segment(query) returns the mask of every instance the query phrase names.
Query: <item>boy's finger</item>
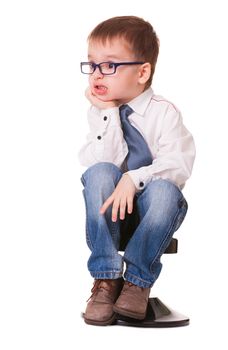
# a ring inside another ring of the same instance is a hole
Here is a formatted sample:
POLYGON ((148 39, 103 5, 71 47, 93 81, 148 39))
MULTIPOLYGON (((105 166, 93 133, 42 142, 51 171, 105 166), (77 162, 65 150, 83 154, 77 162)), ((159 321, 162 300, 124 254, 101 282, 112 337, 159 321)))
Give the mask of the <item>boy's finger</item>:
POLYGON ((133 198, 128 198, 127 201, 127 210, 128 214, 131 214, 133 210, 133 198))
POLYGON ((100 209, 100 214, 104 214, 105 212, 111 204, 113 201, 113 200, 112 196, 108 198, 104 203, 100 209))
POLYGON ((117 216, 119 208, 120 203, 118 202, 120 201, 115 200, 113 204, 112 211, 112 221, 115 222, 117 221, 117 216))
POLYGON ((120 204, 119 211, 120 220, 124 220, 125 216, 126 206, 126 200, 122 200, 120 204))

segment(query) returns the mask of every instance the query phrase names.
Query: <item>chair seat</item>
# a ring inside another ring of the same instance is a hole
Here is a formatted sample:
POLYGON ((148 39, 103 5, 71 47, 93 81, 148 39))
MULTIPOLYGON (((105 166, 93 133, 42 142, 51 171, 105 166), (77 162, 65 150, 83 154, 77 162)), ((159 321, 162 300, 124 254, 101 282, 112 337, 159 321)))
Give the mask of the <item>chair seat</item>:
POLYGON ((171 309, 164 304, 159 298, 153 297, 154 298, 149 298, 147 312, 145 320, 138 320, 120 315, 117 314, 116 325, 126 326, 143 327, 149 327, 151 328, 156 327, 163 328, 168 327, 172 327, 185 326, 189 324, 189 318, 171 309))

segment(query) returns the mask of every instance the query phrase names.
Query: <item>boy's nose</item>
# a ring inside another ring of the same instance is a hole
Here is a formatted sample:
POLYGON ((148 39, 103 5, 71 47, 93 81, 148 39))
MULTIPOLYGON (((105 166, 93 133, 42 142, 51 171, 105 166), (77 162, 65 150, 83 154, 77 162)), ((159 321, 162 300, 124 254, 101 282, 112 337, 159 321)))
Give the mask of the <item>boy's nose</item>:
POLYGON ((92 74, 94 78, 94 79, 103 78, 104 75, 101 73, 99 67, 96 67, 96 68, 93 74, 92 74))

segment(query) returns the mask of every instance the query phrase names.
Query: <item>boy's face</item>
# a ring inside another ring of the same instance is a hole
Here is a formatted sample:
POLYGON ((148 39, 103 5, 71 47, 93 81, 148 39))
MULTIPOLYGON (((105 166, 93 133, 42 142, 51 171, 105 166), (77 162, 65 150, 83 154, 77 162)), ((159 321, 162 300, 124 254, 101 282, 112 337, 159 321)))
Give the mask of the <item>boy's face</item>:
MULTIPOLYGON (((117 101, 119 105, 128 102, 143 92, 145 85, 142 81, 141 76, 141 65, 123 65, 117 67, 116 72, 112 75, 103 75, 97 67, 94 73, 89 76, 89 84, 93 94, 103 101, 117 101)), ((90 40, 88 47, 88 61, 97 64, 104 62, 112 62, 116 63, 123 62, 129 62, 138 61, 132 52, 126 41, 122 38, 117 38, 110 41, 107 40, 104 44, 99 40, 90 40)))

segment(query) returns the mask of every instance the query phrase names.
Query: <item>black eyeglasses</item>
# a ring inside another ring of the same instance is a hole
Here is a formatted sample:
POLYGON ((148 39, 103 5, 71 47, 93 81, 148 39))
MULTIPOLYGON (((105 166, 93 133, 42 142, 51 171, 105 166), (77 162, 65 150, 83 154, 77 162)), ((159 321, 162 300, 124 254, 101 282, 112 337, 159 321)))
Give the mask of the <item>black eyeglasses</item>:
POLYGON ((93 74, 95 71, 97 67, 98 67, 101 74, 106 75, 110 75, 115 74, 117 67, 123 65, 136 65, 143 64, 146 62, 136 61, 134 62, 121 62, 117 63, 111 62, 104 62, 97 64, 96 64, 92 62, 81 62, 80 64, 81 68, 81 72, 84 74, 93 74))

